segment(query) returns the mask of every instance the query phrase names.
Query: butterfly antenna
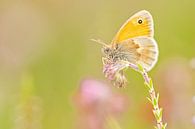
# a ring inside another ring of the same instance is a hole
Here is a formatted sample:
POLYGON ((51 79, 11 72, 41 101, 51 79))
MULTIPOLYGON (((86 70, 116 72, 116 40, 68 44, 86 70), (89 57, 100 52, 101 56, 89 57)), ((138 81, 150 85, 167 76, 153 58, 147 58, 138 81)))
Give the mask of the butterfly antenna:
POLYGON ((108 45, 102 41, 98 39, 90 39, 90 40, 100 44, 104 46, 108 47, 108 45))

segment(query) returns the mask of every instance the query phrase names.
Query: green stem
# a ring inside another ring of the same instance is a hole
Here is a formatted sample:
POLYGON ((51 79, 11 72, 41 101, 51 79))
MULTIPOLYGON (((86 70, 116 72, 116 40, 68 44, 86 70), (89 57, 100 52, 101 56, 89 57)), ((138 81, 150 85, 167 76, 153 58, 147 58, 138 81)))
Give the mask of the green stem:
POLYGON ((159 92, 157 95, 156 93, 153 86, 152 80, 148 75, 144 68, 140 65, 129 64, 129 68, 130 67, 141 74, 143 76, 145 83, 145 84, 148 89, 148 90, 150 97, 147 97, 147 98, 151 103, 153 107, 153 113, 155 117, 157 125, 154 127, 157 129, 165 129, 167 125, 167 123, 164 124, 162 120, 162 108, 160 108, 158 102, 159 104, 159 92))
POLYGON ((114 129, 121 129, 120 125, 119 124, 116 120, 116 119, 111 116, 107 116, 107 126, 108 124, 109 128, 114 129))

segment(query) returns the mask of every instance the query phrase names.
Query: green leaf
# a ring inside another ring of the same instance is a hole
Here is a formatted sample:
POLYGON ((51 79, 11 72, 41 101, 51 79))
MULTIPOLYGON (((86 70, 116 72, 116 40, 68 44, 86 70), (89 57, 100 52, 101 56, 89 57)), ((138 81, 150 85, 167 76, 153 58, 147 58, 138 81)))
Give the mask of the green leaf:
POLYGON ((162 128, 163 129, 165 129, 167 127, 167 123, 165 123, 162 128))
POLYGON ((159 114, 159 118, 162 119, 162 108, 160 108, 159 114))
POLYGON ((152 100, 148 97, 147 98, 152 105, 152 100))
POLYGON ((151 78, 149 82, 150 87, 153 87, 153 83, 151 78))
POLYGON ((137 64, 139 71, 144 72, 144 69, 141 64, 137 64))
POLYGON ((155 98, 154 97, 153 102, 154 107, 158 107, 157 106, 158 102, 157 104, 157 99, 155 98))
POLYGON ((144 85, 148 88, 149 91, 150 89, 150 85, 145 82, 144 81, 144 85))
POLYGON ((157 121, 159 120, 159 118, 158 114, 156 110, 153 110, 153 113, 157 121))

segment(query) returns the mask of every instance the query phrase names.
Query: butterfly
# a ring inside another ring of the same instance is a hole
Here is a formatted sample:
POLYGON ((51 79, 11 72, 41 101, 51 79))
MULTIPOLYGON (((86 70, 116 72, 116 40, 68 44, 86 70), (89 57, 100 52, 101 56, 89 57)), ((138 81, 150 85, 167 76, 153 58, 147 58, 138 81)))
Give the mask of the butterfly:
MULTIPOLYGON (((102 42, 98 40, 95 41, 103 44, 103 50, 102 48, 103 55, 102 59, 104 66, 106 66, 111 63, 116 65, 117 66, 116 64, 121 64, 121 62, 129 62, 136 65, 139 64, 147 71, 149 71, 153 68, 157 61, 158 57, 158 46, 154 38, 154 26, 153 19, 151 15, 148 11, 144 10, 138 12, 131 17, 124 23, 115 36, 109 45, 102 42)), ((124 81, 123 72, 121 72, 122 67, 119 71, 120 73, 118 78, 115 77, 113 80, 119 79, 118 83, 115 83, 120 86, 119 87, 123 85, 123 81, 122 83, 121 80, 124 81)))

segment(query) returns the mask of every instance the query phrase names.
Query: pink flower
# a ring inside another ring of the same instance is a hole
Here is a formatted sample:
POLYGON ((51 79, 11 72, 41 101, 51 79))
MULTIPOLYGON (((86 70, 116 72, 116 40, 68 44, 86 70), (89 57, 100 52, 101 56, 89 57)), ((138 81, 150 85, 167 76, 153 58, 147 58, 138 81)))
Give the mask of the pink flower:
POLYGON ((125 61, 119 61, 117 62, 111 62, 104 64, 103 72, 108 79, 111 80, 114 85, 118 87, 124 87, 122 86, 126 85, 127 81, 126 76, 125 78, 123 70, 129 66, 129 62, 125 61))
POLYGON ((74 101, 79 112, 79 128, 86 129, 104 129, 105 123, 106 123, 106 119, 111 116, 117 118, 127 109, 127 97, 124 96, 120 94, 113 93, 111 89, 106 83, 99 81, 91 79, 86 79, 81 82, 79 89, 75 97, 74 101))

